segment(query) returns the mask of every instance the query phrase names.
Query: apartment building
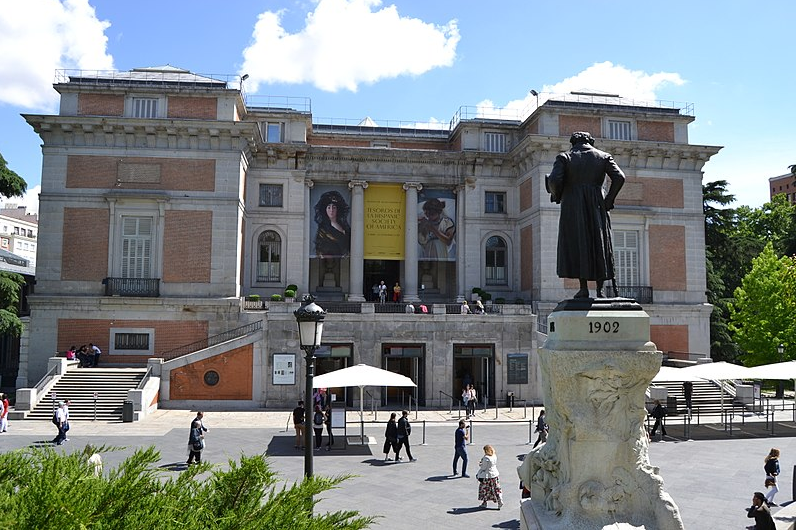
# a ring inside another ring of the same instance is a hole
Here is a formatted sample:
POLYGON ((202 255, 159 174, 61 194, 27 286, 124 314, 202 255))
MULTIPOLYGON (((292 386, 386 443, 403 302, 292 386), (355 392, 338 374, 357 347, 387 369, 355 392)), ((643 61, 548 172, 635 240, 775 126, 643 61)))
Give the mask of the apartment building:
POLYGON ((38 224, 38 215, 26 213, 27 208, 13 203, 6 203, 0 209, 0 249, 22 257, 29 261, 29 266, 35 269, 36 259, 38 224))
MULTIPOLYGON (((508 392, 532 402, 542 399, 536 350, 549 311, 577 290, 577 280, 560 280, 555 273, 558 208, 544 191, 544 176, 575 130, 591 131, 599 148, 612 152, 628 178, 612 214, 620 294, 636 298, 650 315, 652 339, 669 356, 692 359, 709 356, 709 306, 706 302, 704 239, 701 192, 702 166, 721 148, 688 143, 688 124, 694 120, 692 107, 632 102, 616 96, 573 94, 554 96, 525 113, 462 106, 445 125, 363 120, 314 121, 310 101, 300 97, 273 98, 243 94, 239 79, 199 75, 169 66, 120 72, 62 72, 54 87, 62 96, 59 115, 24 115, 44 142, 36 296, 32 296, 29 347, 21 357, 18 387, 37 382, 52 352, 91 341, 103 348, 103 363, 142 366, 150 357, 169 359, 164 364, 160 400, 180 405, 213 399, 230 406, 290 406, 302 393, 303 364, 293 312, 299 304, 270 300, 293 283, 301 293, 312 293, 328 312, 316 374, 363 362, 408 375, 419 387, 411 392, 374 389, 373 400, 445 406, 471 380, 486 403, 500 402, 508 392), (475 291, 488 303, 486 315, 461 315, 460 306, 475 291), (379 303, 377 285, 383 280, 390 295, 399 284, 401 304, 379 303)), ((338 399, 355 399, 340 389, 338 399)))
POLYGON ((788 173, 778 176, 769 178, 769 184, 770 198, 773 199, 774 195, 785 194, 788 200, 792 204, 796 204, 796 173, 788 173))

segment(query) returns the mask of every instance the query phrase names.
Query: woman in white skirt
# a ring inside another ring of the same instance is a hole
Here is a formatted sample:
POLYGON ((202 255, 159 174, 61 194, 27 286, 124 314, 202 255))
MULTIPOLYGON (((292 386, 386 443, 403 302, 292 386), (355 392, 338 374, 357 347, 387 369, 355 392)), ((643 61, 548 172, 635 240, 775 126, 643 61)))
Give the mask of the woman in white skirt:
POLYGON ((503 507, 502 493, 499 478, 499 472, 497 466, 497 457, 494 448, 490 445, 485 445, 483 449, 485 454, 480 461, 480 466, 475 478, 479 479, 478 500, 482 501, 480 508, 486 508, 488 500, 497 503, 498 509, 503 507))

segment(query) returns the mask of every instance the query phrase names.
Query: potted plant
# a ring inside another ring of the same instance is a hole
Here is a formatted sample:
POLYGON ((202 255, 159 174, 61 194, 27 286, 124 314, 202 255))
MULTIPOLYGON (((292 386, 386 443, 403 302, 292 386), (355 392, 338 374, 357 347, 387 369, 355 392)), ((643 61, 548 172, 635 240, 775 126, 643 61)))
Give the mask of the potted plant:
POLYGON ((286 302, 294 302, 295 300, 296 291, 292 289, 290 289, 290 285, 284 292, 284 298, 286 302))
POLYGON ((519 305, 524 305, 524 299, 520 298, 516 298, 514 302, 514 304, 519 305))
POLYGON ((481 297, 482 289, 479 287, 473 287, 471 293, 472 293, 471 298, 471 302, 475 302, 482 298, 481 297))
POLYGON ((279 302, 282 301, 282 295, 278 294, 272 294, 271 297, 271 301, 275 302, 279 302))
POLYGON ((244 298, 248 301, 260 301, 261 298, 260 295, 256 294, 251 294, 249 295, 248 295, 244 298))
MULTIPOLYGON (((291 284, 286 287, 286 290, 290 290, 294 291, 294 293, 298 292, 298 286, 294 284, 291 284)), ((295 294, 294 295, 295 297, 295 294)))
POLYGON ((504 297, 496 297, 494 301, 495 304, 505 304, 506 301, 504 297))
POLYGON ((489 292, 482 291, 481 294, 481 298, 484 303, 488 305, 492 305, 492 296, 489 292))

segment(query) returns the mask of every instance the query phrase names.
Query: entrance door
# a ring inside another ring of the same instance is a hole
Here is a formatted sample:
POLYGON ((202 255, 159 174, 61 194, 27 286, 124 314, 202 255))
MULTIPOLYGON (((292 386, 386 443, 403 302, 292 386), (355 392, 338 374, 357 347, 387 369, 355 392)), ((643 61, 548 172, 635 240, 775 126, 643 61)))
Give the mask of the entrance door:
POLYGON ((384 369, 406 376, 414 382, 417 387, 389 387, 382 391, 382 405, 398 408, 408 408, 410 403, 417 403, 421 406, 425 406, 423 360, 425 351, 423 345, 386 345, 382 347, 384 369))
POLYGON ((485 403, 489 405, 495 403, 494 386, 494 346, 472 346, 454 345, 454 362, 453 379, 451 393, 456 401, 461 400, 462 390, 468 384, 472 384, 476 391, 479 405, 485 403))
POLYGON ((378 301, 378 297, 374 295, 372 288, 383 280, 387 286, 388 296, 388 300, 392 300, 392 289, 396 282, 400 282, 403 285, 400 274, 401 270, 401 261, 395 260, 364 260, 364 279, 363 288, 367 299, 371 301, 378 301))

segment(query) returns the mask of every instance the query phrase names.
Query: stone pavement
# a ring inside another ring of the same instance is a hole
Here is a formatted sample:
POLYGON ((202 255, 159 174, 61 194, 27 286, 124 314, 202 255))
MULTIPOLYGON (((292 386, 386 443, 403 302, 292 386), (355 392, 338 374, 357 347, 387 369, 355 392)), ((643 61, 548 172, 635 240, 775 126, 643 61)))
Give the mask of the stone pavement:
MULTIPOLYGON (((458 418, 456 411, 421 411, 417 420, 412 412, 412 450, 418 462, 384 463, 381 448, 387 413, 379 412, 378 423, 365 423, 365 433, 375 438, 377 445, 315 452, 315 473, 329 476, 348 473, 356 475, 336 490, 326 493, 318 505, 321 510, 357 509, 364 514, 384 516, 372 527, 378 529, 457 528, 519 528, 520 493, 515 468, 528 450, 529 423, 522 420, 522 409, 501 410, 496 422, 494 410, 479 412, 472 428, 473 442, 469 449, 469 474, 474 477, 484 444, 490 443, 498 452, 505 505, 502 510, 478 508, 476 478, 450 478, 454 432, 458 418)), ((763 458, 772 446, 782 449, 779 504, 791 502, 796 443, 791 415, 780 414, 774 437, 730 438, 715 426, 707 430, 716 434, 713 439, 682 441, 672 438, 651 442, 650 457, 653 465, 660 467, 666 489, 678 503, 687 529, 744 529, 750 522, 745 513, 754 490, 763 490, 763 458)), ((270 411, 206 412, 207 448, 203 457, 208 461, 221 464, 244 453, 268 452, 272 465, 289 483, 303 476, 303 452, 294 448, 292 425, 287 431, 289 411, 270 411)), ((118 464, 137 447, 154 445, 161 451, 164 473, 178 473, 186 458, 188 426, 195 413, 183 410, 160 410, 138 423, 73 422, 69 442, 57 449, 69 451, 89 443, 127 446, 125 450, 103 454, 106 467, 118 464)), ((43 421, 13 421, 8 433, 0 434, 0 451, 48 444, 55 434, 54 425, 43 421)), ((348 435, 359 434, 359 423, 348 425, 348 435)), ((356 421, 358 413, 349 413, 348 421, 356 421)), ((373 421, 373 415, 366 412, 365 421, 373 421)))

